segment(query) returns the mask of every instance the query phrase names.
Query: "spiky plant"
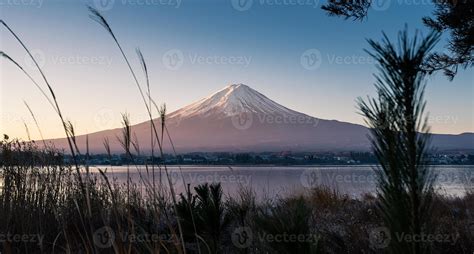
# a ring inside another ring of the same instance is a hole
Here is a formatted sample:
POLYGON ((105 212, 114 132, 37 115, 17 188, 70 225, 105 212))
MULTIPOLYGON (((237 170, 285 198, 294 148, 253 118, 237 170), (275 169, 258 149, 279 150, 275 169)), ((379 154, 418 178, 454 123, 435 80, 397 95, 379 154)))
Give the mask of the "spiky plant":
POLYGON ((358 105, 361 112, 365 117, 367 123, 371 128, 371 140, 374 153, 380 165, 376 170, 378 177, 378 195, 380 199, 379 208, 392 237, 389 246, 390 251, 394 253, 421 253, 425 251, 427 246, 420 241, 407 242, 403 240, 399 241, 396 237, 405 234, 412 236, 419 236, 423 233, 428 231, 428 224, 435 177, 426 165, 425 161, 429 145, 429 128, 424 110, 426 103, 424 96, 426 84, 425 80, 427 73, 422 70, 423 63, 439 39, 439 34, 434 32, 419 40, 417 33, 411 41, 406 28, 398 37, 398 47, 393 44, 385 34, 382 43, 369 40, 372 50, 367 52, 376 59, 378 71, 375 85, 379 98, 358 99, 358 105))
POLYGON ((180 201, 177 206, 179 218, 182 223, 186 239, 190 242, 197 241, 196 251, 200 253, 201 247, 209 253, 222 253, 222 247, 223 236, 230 224, 230 216, 223 200, 223 191, 220 183, 214 183, 210 184, 207 183, 196 186, 194 189, 196 193, 195 196, 191 191, 189 185, 185 194, 180 194, 180 201))
POLYGON ((281 240, 270 241, 266 242, 266 237, 263 238, 263 248, 269 248, 268 253, 283 253, 287 254, 294 253, 317 253, 318 236, 312 232, 311 226, 312 209, 305 201, 303 197, 295 197, 281 200, 274 205, 264 206, 259 208, 258 214, 255 219, 255 223, 261 236, 271 236, 281 240), (285 236, 304 236, 304 239, 299 239, 295 241, 285 240, 285 236))

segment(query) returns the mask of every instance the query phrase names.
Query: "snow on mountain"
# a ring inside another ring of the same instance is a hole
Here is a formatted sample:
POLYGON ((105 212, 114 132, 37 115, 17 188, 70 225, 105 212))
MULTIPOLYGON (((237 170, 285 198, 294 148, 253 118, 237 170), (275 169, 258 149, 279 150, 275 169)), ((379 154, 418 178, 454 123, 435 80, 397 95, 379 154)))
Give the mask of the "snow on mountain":
MULTIPOLYGON (((178 152, 209 152, 224 151, 228 152, 245 151, 257 152, 263 151, 369 151, 370 143, 367 137, 369 130, 361 125, 331 120, 320 119, 286 108, 246 85, 242 84, 232 84, 209 96, 167 115, 166 125, 174 145, 178 152)), ((432 144, 441 150, 452 149, 474 149, 474 134, 452 135, 446 135, 434 134, 432 144)), ((89 148, 92 153, 104 153, 103 140, 107 137, 110 141, 111 151, 115 153, 123 152, 117 137, 121 136, 121 128, 88 134, 89 148)), ((130 126, 135 139, 140 145, 141 152, 147 152, 151 150, 150 143, 150 121, 130 126)), ((59 148, 67 149, 67 139, 51 140, 59 148)), ((76 137, 78 146, 85 149, 86 143, 86 135, 76 137)), ((165 152, 172 152, 170 140, 164 140, 163 145, 165 152)), ((154 119, 159 133, 161 133, 160 119, 154 119)))
POLYGON ((178 117, 183 118, 197 116, 201 116, 205 117, 214 114, 221 114, 226 117, 242 113, 242 112, 259 114, 280 115, 287 117, 303 115, 300 113, 289 109, 273 101, 257 91, 244 84, 231 84, 211 95, 172 113, 168 115, 168 118, 173 118, 178 117))

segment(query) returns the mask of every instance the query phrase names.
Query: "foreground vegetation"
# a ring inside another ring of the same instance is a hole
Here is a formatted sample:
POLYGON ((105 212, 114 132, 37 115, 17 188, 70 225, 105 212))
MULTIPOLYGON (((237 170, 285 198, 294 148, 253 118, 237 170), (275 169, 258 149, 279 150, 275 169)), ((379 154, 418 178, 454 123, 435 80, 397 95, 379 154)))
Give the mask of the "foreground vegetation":
MULTIPOLYGON (((264 200, 257 199, 251 190, 244 188, 239 193, 228 196, 224 195, 218 182, 190 187, 188 192, 178 195, 176 213, 169 191, 158 183, 154 188, 147 181, 119 183, 103 175, 83 174, 86 188, 86 197, 82 191, 73 166, 62 163, 61 154, 52 149, 38 149, 34 144, 5 139, 1 141, 0 202, 0 232, 2 236, 2 253, 233 253, 388 253, 387 244, 398 239, 387 239, 379 236, 385 231, 383 219, 377 211, 378 198, 369 194, 360 199, 353 199, 324 188, 310 190, 306 195, 264 200), (184 249, 180 243, 178 221, 182 223, 184 249)), ((432 240, 425 239, 430 247, 429 253, 471 253, 474 248, 474 233, 471 226, 474 207, 474 193, 461 198, 435 196, 431 230, 432 240)))

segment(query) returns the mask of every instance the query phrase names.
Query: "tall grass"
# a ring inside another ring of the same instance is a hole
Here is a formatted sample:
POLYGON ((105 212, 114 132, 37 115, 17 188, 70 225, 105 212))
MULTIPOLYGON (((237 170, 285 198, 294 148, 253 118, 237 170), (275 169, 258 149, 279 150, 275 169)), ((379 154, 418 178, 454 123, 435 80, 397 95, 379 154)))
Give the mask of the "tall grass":
MULTIPOLYGON (((416 36, 410 41, 407 29, 399 34, 398 45, 394 45, 385 35, 382 43, 368 40, 374 51, 368 51, 377 60, 379 72, 376 85, 378 98, 367 101, 359 100, 359 107, 371 129, 373 150, 380 164, 379 170, 376 171, 379 176, 379 187, 380 210, 390 231, 391 236, 394 240, 403 233, 415 237, 430 233, 429 222, 431 216, 434 177, 428 167, 426 159, 429 148, 429 128, 424 111, 426 104, 424 99, 425 79, 427 74, 422 67, 429 54, 439 39, 440 35, 434 32, 419 40, 416 36)), ((390 246, 391 251, 395 253, 424 253, 429 250, 429 243, 421 241, 391 241, 390 246)))

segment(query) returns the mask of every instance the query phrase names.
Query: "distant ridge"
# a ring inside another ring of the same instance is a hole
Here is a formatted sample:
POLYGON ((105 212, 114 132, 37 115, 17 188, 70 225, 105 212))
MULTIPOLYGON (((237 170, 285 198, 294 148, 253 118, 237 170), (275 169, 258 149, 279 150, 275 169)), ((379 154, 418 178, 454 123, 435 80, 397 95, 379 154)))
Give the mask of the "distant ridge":
MULTIPOLYGON (((370 151, 370 143, 368 139, 369 129, 361 125, 331 120, 319 119, 290 109, 275 102, 264 95, 244 84, 231 84, 205 98, 173 112, 166 116, 166 125, 178 152, 242 152, 281 151, 285 150, 300 151, 370 151)), ((474 133, 464 133, 459 135, 439 134, 433 134, 432 145, 439 150, 474 150, 474 133)), ((117 153, 123 152, 116 137, 120 135, 121 129, 112 129, 89 134, 89 148, 92 153, 104 153, 103 140, 109 138, 112 152, 117 153)), ((149 121, 132 126, 132 131, 137 138, 142 152, 146 153, 150 151, 150 125, 149 121)), ((48 140, 53 142, 56 146, 66 148, 67 144, 65 139, 48 140)), ((85 148, 85 135, 76 137, 80 147, 85 148)), ((170 142, 165 138, 164 146, 166 153, 171 151, 170 142)), ((155 119, 156 126, 161 126, 160 119, 155 119)))

